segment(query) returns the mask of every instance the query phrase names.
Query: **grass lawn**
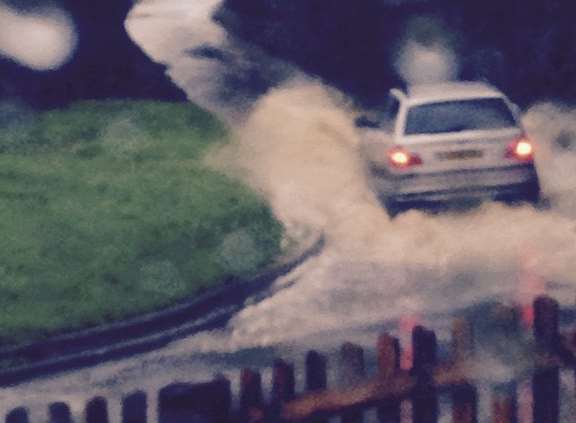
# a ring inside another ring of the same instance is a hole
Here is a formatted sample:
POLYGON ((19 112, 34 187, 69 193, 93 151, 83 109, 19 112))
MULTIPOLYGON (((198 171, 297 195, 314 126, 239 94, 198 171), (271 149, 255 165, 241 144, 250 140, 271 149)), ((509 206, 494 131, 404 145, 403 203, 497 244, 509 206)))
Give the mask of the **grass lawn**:
POLYGON ((271 262, 279 252, 282 230, 263 201, 243 186, 203 166, 201 159, 207 148, 225 140, 225 132, 214 118, 190 104, 114 101, 78 103, 65 110, 55 110, 13 119, 0 130, 0 332, 0 344, 27 341, 65 330, 92 325, 155 309, 188 296, 231 275, 249 275, 271 262))

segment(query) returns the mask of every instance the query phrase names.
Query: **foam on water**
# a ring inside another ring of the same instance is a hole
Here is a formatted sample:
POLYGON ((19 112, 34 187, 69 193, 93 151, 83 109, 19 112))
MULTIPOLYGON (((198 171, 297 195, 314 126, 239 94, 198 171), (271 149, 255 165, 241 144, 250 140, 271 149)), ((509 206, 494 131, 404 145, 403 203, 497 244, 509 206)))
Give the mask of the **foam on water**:
POLYGON ((574 289, 576 265, 576 222, 560 206, 571 198, 576 185, 566 180, 568 170, 558 166, 558 161, 569 162, 575 160, 574 153, 551 148, 561 130, 561 122, 568 123, 570 118, 551 106, 535 106, 526 116, 529 131, 538 144, 538 151, 555 151, 539 158, 538 167, 543 179, 544 195, 553 197, 553 209, 544 211, 528 206, 511 207, 491 202, 467 213, 432 216, 419 211, 411 211, 392 221, 388 219, 368 188, 364 169, 357 149, 358 139, 352 125, 352 114, 342 97, 314 81, 299 81, 277 89, 258 102, 251 117, 238 132, 236 142, 211 160, 249 183, 266 197, 288 229, 306 226, 325 234, 327 245, 322 255, 306 265, 306 270, 284 289, 265 301, 245 308, 232 322, 224 340, 220 339, 213 347, 206 338, 204 347, 229 349, 289 342, 320 332, 371 325, 415 314, 421 316, 443 314, 491 300, 524 302, 545 291, 555 294, 574 289), (548 127, 542 123, 554 121, 548 127))

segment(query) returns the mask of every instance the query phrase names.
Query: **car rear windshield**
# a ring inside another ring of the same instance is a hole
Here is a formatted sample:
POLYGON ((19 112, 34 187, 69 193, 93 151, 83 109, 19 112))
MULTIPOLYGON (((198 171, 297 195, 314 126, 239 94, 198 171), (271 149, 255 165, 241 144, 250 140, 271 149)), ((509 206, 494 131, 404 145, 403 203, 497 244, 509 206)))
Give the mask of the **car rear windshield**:
POLYGON ((506 102, 500 98, 484 98, 479 99, 439 102, 410 107, 407 116, 405 133, 408 135, 446 133, 470 130, 498 129, 516 126, 515 120, 506 102))

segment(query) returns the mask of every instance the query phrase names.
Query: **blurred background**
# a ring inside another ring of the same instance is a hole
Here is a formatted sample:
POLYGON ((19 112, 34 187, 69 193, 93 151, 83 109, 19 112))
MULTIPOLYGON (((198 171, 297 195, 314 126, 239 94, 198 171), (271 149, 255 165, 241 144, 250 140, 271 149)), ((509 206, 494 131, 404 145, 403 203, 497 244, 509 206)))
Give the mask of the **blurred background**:
MULTIPOLYGON (((401 73, 398 63, 399 46, 409 40, 420 45, 441 47, 453 54, 458 76, 468 79, 486 78, 523 105, 548 97, 570 101, 576 96, 576 49, 573 43, 575 31, 570 11, 571 2, 564 0, 487 0, 482 2, 455 0, 365 0, 352 3, 345 0, 332 0, 329 7, 320 0, 226 0, 210 2, 216 20, 227 32, 226 36, 236 49, 251 50, 256 46, 275 58, 281 58, 366 103, 376 102, 389 87, 397 84, 401 73)), ((15 99, 33 107, 52 107, 79 99, 108 98, 146 98, 184 100, 184 94, 166 77, 163 66, 152 62, 126 33, 125 21, 134 4, 153 2, 129 0, 4 0, 0 5, 0 99, 15 99)), ((244 59, 241 72, 225 81, 232 87, 240 85, 258 95, 283 77, 284 71, 267 69, 261 56, 248 65, 244 59)), ((205 47, 189 54, 209 56, 214 60, 226 60, 226 55, 205 47)))

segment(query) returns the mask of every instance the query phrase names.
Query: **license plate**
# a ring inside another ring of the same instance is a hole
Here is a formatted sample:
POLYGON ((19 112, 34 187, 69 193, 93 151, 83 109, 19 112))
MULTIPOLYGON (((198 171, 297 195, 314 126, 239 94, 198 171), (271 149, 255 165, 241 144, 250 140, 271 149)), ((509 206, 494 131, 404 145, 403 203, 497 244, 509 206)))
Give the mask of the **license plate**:
POLYGON ((437 153, 437 157, 442 160, 451 160, 470 159, 479 158, 483 156, 483 150, 456 150, 458 151, 441 152, 437 153))

